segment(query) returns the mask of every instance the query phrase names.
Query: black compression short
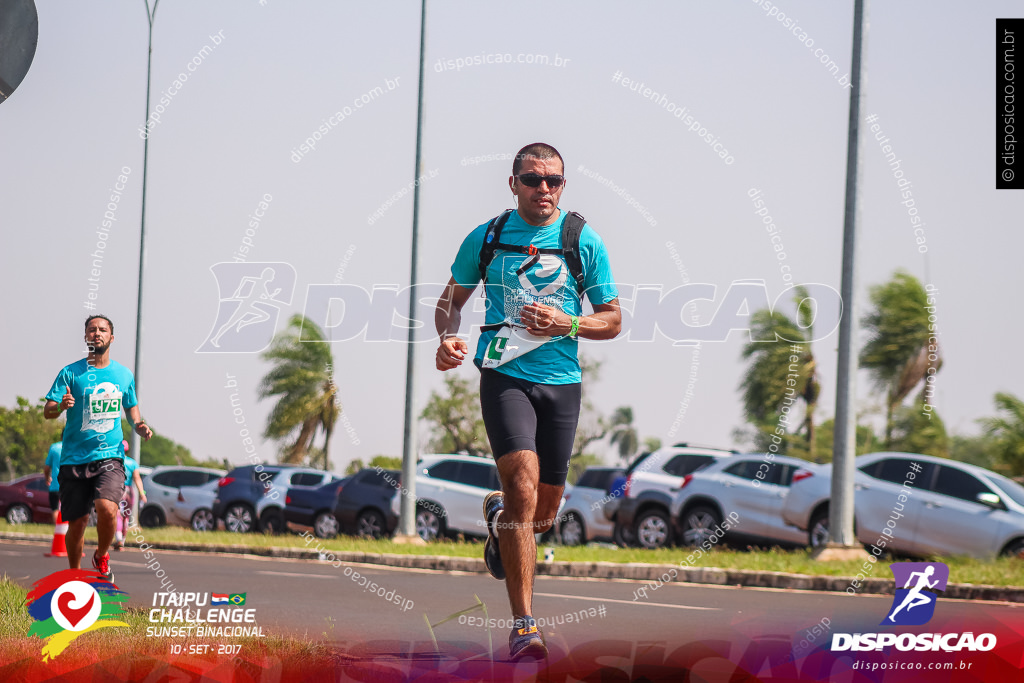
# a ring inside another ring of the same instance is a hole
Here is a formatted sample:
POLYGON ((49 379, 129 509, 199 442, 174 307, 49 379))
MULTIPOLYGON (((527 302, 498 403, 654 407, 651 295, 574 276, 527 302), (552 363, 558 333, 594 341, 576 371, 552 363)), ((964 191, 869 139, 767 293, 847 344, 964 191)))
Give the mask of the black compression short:
POLYGON ((581 407, 581 384, 540 384, 507 375, 492 369, 481 369, 480 394, 482 413, 492 451, 496 460, 508 453, 520 450, 536 452, 539 460, 539 482, 559 487, 565 484, 581 407))

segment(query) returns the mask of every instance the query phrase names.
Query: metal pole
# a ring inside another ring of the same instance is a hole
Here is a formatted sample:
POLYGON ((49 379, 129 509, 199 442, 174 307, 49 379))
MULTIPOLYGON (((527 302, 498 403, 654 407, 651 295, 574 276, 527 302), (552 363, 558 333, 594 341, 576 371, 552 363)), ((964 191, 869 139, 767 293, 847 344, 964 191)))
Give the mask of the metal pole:
MULTIPOLYGON (((408 332, 407 355, 402 481, 409 494, 401 497, 399 532, 402 536, 411 537, 416 534, 415 522, 416 506, 415 480, 417 455, 415 404, 414 400, 415 382, 415 329, 411 325, 408 332)), ((421 0, 421 21, 417 121, 414 179, 418 179, 421 174, 421 157, 423 110, 426 11, 427 0, 421 0)), ((414 186, 411 250, 409 321, 415 320, 418 292, 417 262, 418 258, 418 224, 420 200, 420 183, 416 182, 414 186)))
POLYGON ((858 325, 858 308, 856 304, 856 226, 859 212, 858 208, 857 189, 861 148, 859 131, 862 90, 862 65, 863 45, 867 28, 865 0, 855 0, 848 138, 846 188, 841 285, 841 294, 844 305, 844 314, 840 322, 839 335, 837 386, 830 516, 830 541, 834 544, 853 547, 856 542, 853 529, 854 507, 854 460, 856 453, 856 437, 855 382, 858 365, 858 355, 855 348, 858 325))

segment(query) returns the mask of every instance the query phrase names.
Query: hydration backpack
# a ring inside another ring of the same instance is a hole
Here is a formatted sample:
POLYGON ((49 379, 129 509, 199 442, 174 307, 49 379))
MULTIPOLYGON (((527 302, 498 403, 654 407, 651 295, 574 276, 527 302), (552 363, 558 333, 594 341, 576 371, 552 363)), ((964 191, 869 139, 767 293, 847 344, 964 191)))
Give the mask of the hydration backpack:
POLYGON ((487 268, 494 258, 496 250, 502 250, 531 255, 516 272, 520 275, 525 272, 539 260, 540 255, 558 255, 564 259, 576 283, 578 293, 581 297, 584 290, 584 275, 579 243, 582 229, 586 222, 580 214, 573 211, 568 213, 563 220, 560 239, 561 248, 538 248, 532 245, 514 245, 502 243, 500 239, 501 231, 512 213, 511 208, 491 220, 486 231, 479 259, 479 268, 483 285, 487 284, 487 268))

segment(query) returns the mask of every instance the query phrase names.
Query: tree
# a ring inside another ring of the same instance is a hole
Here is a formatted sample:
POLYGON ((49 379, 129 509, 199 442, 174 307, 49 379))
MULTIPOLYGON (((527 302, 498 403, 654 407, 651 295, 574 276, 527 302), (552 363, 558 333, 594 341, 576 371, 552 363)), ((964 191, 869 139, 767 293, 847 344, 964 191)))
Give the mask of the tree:
POLYGON ((935 338, 929 327, 926 290, 918 280, 904 271, 897 271, 889 282, 871 288, 870 297, 873 307, 863 318, 862 325, 871 338, 860 353, 860 366, 871 373, 875 385, 886 393, 885 447, 890 449, 893 443, 894 417, 897 408, 912 391, 930 374, 934 375, 941 368, 942 360, 938 345, 928 341, 935 338))
POLYGON ((345 471, 345 475, 352 475, 357 473, 366 467, 361 459, 356 458, 350 462, 345 471))
POLYGON ((994 400, 997 411, 997 417, 983 418, 979 421, 985 430, 986 435, 992 440, 992 448, 996 458, 1009 468, 1010 476, 1018 476, 1024 473, 1024 401, 1009 393, 1000 392, 995 394, 994 400))
POLYGON ((604 418, 590 400, 586 389, 590 384, 599 380, 602 362, 594 360, 580 353, 578 357, 581 369, 582 383, 581 409, 576 432, 570 462, 583 456, 584 451, 591 443, 603 439, 608 432, 609 427, 604 418))
POLYGON ((42 471, 47 453, 51 444, 61 440, 64 420, 46 420, 43 415, 43 407, 46 399, 39 399, 35 406, 27 399, 18 395, 15 406, 12 410, 0 405, 0 454, 9 479, 26 474, 42 471))
POLYGON ((897 408, 893 417, 891 450, 913 453, 918 453, 948 458, 950 454, 950 441, 943 422, 936 410, 924 411, 925 401, 922 391, 916 402, 909 406, 901 406, 897 408))
POLYGON ((479 392, 472 387, 470 380, 449 373, 444 379, 446 396, 433 391, 420 417, 430 426, 431 436, 428 447, 437 453, 456 453, 465 452, 471 455, 490 455, 490 448, 481 412, 479 392))
POLYGON ((403 463, 402 458, 396 456, 376 455, 370 460, 369 467, 372 468, 380 467, 382 469, 401 470, 403 463))
POLYGON ((264 436, 282 442, 280 459, 282 463, 297 464, 321 459, 323 469, 329 469, 328 455, 330 439, 340 411, 340 406, 336 399, 337 389, 333 381, 333 359, 329 345, 319 327, 303 315, 297 313, 290 320, 285 332, 276 338, 270 348, 263 355, 263 359, 275 364, 262 380, 259 389, 259 398, 279 397, 267 420, 264 436), (324 435, 322 448, 315 448, 314 443, 317 433, 322 431, 324 435))
POLYGON ((617 448, 620 459, 628 464, 632 455, 637 452, 639 445, 639 440, 636 428, 633 424, 633 409, 628 406, 620 406, 615 410, 609 423, 611 432, 610 443, 617 448))
POLYGON ((643 450, 646 452, 652 452, 657 450, 662 447, 662 440, 657 437, 646 437, 643 441, 643 450))
POLYGON ((567 478, 567 482, 574 486, 584 471, 588 468, 594 466, 599 466, 603 464, 600 458, 593 454, 582 454, 578 457, 572 459, 569 466, 569 470, 567 478))
POLYGON ((780 311, 760 310, 751 316, 751 339, 770 339, 774 341, 751 341, 744 346, 741 358, 752 361, 740 385, 746 418, 757 429, 753 439, 760 450, 768 450, 769 443, 776 443, 780 453, 792 441, 787 435, 778 433, 778 427, 793 424, 790 408, 798 399, 803 402, 804 416, 800 424, 808 457, 814 460, 817 443, 815 435, 814 414, 820 391, 816 362, 808 339, 813 339, 813 313, 805 287, 796 287, 794 291, 794 300, 797 305, 797 323, 780 311))

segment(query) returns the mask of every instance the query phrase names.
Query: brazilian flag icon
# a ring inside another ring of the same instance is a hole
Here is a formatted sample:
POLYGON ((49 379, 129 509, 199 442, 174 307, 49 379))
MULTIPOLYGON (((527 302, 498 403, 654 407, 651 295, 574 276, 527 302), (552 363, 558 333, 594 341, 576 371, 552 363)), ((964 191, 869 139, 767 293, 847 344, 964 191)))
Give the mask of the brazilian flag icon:
POLYGON ((243 593, 239 594, 230 594, 228 600, 232 604, 236 606, 240 606, 244 605, 246 601, 246 597, 247 593, 243 593))

